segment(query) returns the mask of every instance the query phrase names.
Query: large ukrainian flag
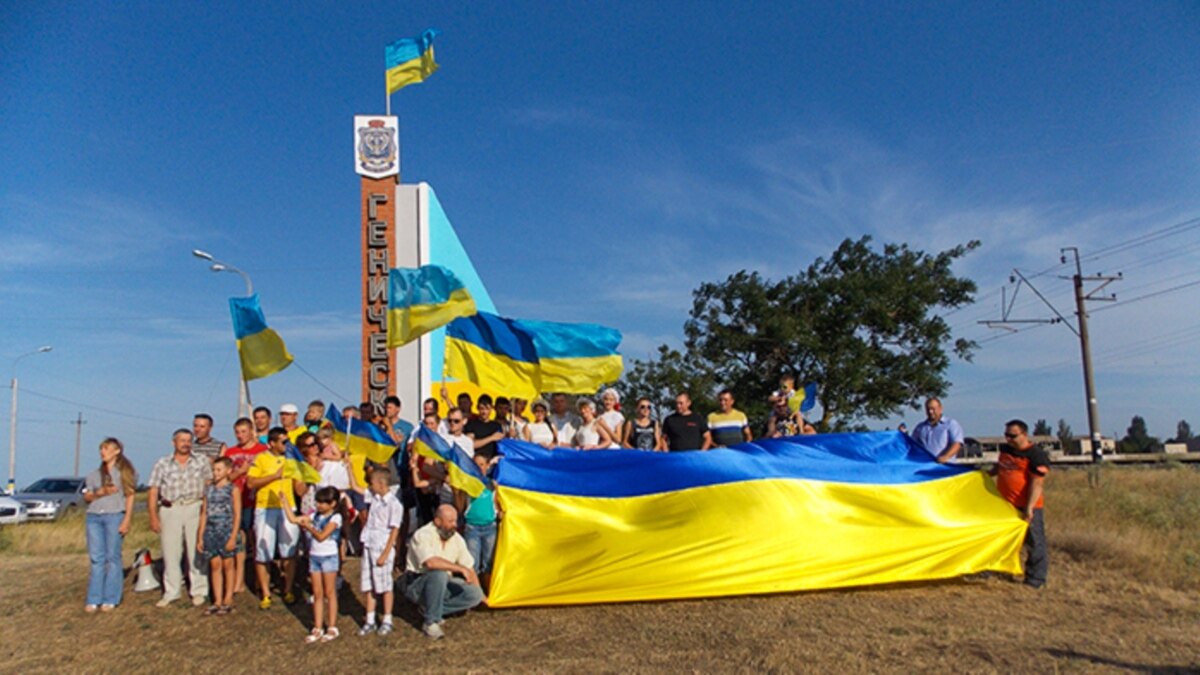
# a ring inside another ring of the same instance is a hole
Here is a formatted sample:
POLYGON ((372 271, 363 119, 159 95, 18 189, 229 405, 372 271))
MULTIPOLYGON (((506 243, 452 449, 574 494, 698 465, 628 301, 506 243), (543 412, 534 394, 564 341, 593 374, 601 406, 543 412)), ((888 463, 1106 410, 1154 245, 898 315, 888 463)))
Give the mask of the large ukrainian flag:
POLYGON ((623 335, 617 330, 596 324, 576 324, 526 320, 517 320, 517 327, 530 335, 538 358, 539 372, 538 388, 542 392, 581 393, 592 394, 605 384, 618 382, 623 370, 623 359, 617 351, 623 335))
POLYGON ((623 367, 622 356, 616 351, 622 338, 619 331, 594 324, 572 324, 510 319, 483 312, 456 319, 448 325, 446 335, 445 375, 470 381, 486 390, 509 396, 534 398, 541 392, 594 393, 601 385, 619 380, 623 367))
POLYGON ((439 265, 426 265, 419 268, 394 268, 389 271, 388 316, 388 348, 394 348, 402 346, 433 330, 445 325, 457 317, 466 316, 476 313, 476 305, 471 295, 460 280, 448 269, 439 265))
POLYGON ((536 398, 539 392, 539 373, 538 354, 531 336, 517 325, 518 321, 483 312, 470 316, 457 318, 446 327, 445 376, 476 383, 483 389, 503 395, 529 399, 536 398))
POLYGON ((638 601, 769 593, 950 578, 988 570, 1017 574, 1026 524, 983 472, 937 463, 902 434, 894 433, 836 434, 761 441, 702 453, 648 453, 626 450, 582 452, 544 449, 524 442, 502 441, 497 493, 505 515, 500 531, 489 606, 500 607, 638 601))
POLYGON ((267 326, 259 301, 258 294, 242 298, 230 298, 230 306, 235 336, 239 353, 243 377, 246 381, 266 377, 282 370, 290 365, 293 359, 279 335, 272 329, 267 326))
POLYGON ((402 39, 389 44, 385 49, 386 81, 388 95, 410 84, 422 82, 438 69, 438 64, 434 61, 433 40, 439 33, 438 29, 426 29, 418 38, 402 39))

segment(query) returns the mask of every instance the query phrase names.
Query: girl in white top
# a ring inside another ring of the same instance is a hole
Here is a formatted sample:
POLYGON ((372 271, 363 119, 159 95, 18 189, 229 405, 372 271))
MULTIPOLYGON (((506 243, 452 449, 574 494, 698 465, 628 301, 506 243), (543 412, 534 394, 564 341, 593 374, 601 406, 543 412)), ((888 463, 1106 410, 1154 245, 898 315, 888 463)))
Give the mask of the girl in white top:
POLYGON ((336 581, 340 571, 339 546, 343 518, 336 511, 340 496, 336 488, 325 486, 316 491, 315 503, 316 509, 312 515, 298 517, 292 514, 289 509, 283 509, 283 513, 289 522, 297 525, 309 535, 309 556, 310 578, 313 594, 313 606, 314 628, 305 639, 305 643, 328 642, 340 636, 336 623, 338 611, 337 586, 336 581))
POLYGON ((610 387, 601 392, 601 400, 604 411, 599 417, 600 424, 605 428, 613 442, 608 448, 617 449, 621 447, 618 439, 625 422, 625 417, 617 408, 620 401, 620 396, 618 391, 610 387))
POLYGON ((594 403, 589 399, 584 398, 579 401, 578 408, 582 421, 580 427, 577 431, 573 440, 573 447, 582 450, 607 449, 612 443, 612 436, 605 427, 601 424, 596 416, 594 403))
POLYGON ((522 431, 524 440, 540 445, 548 449, 552 449, 558 443, 553 426, 547 421, 548 404, 541 398, 535 400, 532 406, 534 421, 526 425, 522 431))

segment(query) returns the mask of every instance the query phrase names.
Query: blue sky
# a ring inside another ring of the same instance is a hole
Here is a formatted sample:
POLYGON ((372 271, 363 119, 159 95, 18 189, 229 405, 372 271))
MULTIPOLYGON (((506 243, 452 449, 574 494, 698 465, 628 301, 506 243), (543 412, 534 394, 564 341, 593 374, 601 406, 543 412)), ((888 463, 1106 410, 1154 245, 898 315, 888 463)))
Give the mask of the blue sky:
MULTIPOLYGON (((226 441, 236 404, 237 365, 225 299, 243 288, 235 275, 209 273, 188 251, 204 248, 251 273, 269 319, 316 382, 296 367, 253 385, 256 403, 358 397, 359 183, 351 165, 352 116, 383 111, 384 44, 437 26, 440 72, 392 98, 401 120, 403 179, 432 184, 503 313, 530 318, 607 323, 624 331, 626 356, 643 357, 659 342, 679 343, 692 287, 748 267, 773 278, 798 271, 845 239, 865 234, 934 251, 977 237, 984 245, 958 267, 980 285, 979 303, 947 318, 961 335, 982 340, 1001 334, 974 323, 999 312, 999 290, 1013 267, 1036 273, 1056 265, 1062 245, 1092 252, 1199 217, 1200 10, 1192 3, 703 3, 360 3, 344 8, 322 3, 9 3, 0 12, 0 158, 0 367, 9 379, 14 358, 46 343, 55 351, 21 360, 18 482, 72 469, 75 413, 84 412, 84 465, 94 464, 100 438, 120 436, 143 473, 169 448, 169 431, 209 409, 226 441)), ((1104 432, 1123 431, 1133 414, 1145 414, 1154 434, 1170 435, 1180 417, 1200 423, 1197 400, 1198 286, 1097 312, 1092 322, 1104 432)), ((1079 433, 1086 429, 1077 341, 1065 328, 1054 325, 988 341, 972 364, 955 364, 946 409, 976 435, 993 434, 1010 417, 1067 419, 1079 433)), ((1126 272, 1116 291, 1127 299, 1195 281, 1200 228, 1187 229, 1087 262, 1086 272, 1126 272)), ((1070 309, 1071 290, 1059 267, 1036 281, 1063 313, 1070 309)), ((1049 314, 1024 290, 1013 315, 1043 317, 1049 314)))

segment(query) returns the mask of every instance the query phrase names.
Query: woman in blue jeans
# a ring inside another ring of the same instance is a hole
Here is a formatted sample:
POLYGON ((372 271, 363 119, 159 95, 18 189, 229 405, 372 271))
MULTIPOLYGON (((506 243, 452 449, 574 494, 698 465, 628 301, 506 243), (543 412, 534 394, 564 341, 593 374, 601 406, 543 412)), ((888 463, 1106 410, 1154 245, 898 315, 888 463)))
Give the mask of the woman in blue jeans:
POLYGON ((97 611, 111 611, 121 602, 124 578, 122 551, 123 540, 130 527, 137 476, 133 466, 123 454, 123 447, 119 440, 110 437, 101 442, 99 449, 102 464, 85 478, 84 498, 88 505, 86 517, 86 538, 91 566, 85 611, 89 613, 97 611))

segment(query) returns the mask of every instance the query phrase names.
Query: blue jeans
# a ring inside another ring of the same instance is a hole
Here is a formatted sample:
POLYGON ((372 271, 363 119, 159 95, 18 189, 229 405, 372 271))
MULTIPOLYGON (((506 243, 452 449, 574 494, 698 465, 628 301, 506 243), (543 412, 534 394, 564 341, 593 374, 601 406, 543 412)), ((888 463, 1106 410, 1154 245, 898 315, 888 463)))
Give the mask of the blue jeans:
POLYGON ((1048 570, 1047 544, 1044 527, 1044 518, 1043 509, 1036 508, 1029 523, 1024 543, 1027 554, 1025 569, 1025 583, 1034 587, 1041 587, 1046 583, 1048 570))
POLYGON ((464 533, 464 537, 468 551, 475 560, 474 569, 477 574, 486 574, 491 571, 497 536, 497 524, 493 522, 486 525, 475 525, 467 524, 464 533))
POLYGON ((466 611, 479 604, 484 597, 482 589, 478 586, 469 584, 445 571, 437 570, 409 576, 405 589, 405 596, 412 602, 422 607, 425 625, 442 622, 444 615, 466 611))
POLYGON ((120 525, 124 518, 124 513, 102 514, 88 513, 86 517, 86 535, 88 551, 91 564, 86 603, 90 605, 118 605, 122 599, 124 576, 122 557, 123 536, 119 532, 120 525))

